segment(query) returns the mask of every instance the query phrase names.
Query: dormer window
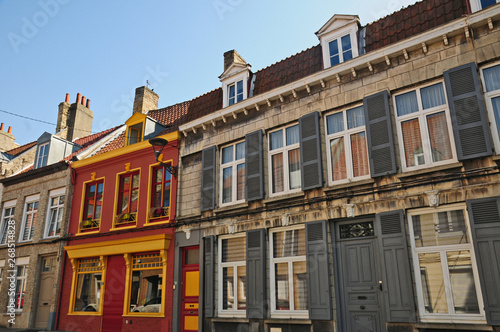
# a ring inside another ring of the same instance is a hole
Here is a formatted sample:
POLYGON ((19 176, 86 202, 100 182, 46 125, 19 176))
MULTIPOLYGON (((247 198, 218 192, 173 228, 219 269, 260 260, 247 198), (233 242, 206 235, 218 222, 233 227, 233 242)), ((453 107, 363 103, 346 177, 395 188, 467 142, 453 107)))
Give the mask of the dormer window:
POLYGON ((49 150, 49 143, 45 143, 40 145, 39 144, 38 151, 36 161, 36 167, 34 168, 39 168, 47 165, 48 154, 49 150))
POLYGON ((228 86, 228 94, 229 98, 228 103, 229 106, 234 104, 243 100, 243 80, 241 80, 228 86))
POLYGON ((128 128, 128 133, 127 137, 128 137, 127 141, 127 145, 129 145, 137 143, 141 141, 142 141, 142 129, 143 125, 142 123, 138 123, 128 128))
POLYGON ((471 8, 472 12, 475 12, 480 10, 485 9, 496 4, 500 2, 500 0, 471 0, 470 5, 471 3, 471 8))
POLYGON ((316 34, 320 40, 323 56, 323 60, 324 68, 328 68, 349 60, 359 55, 357 36, 359 22, 359 18, 357 16, 347 15, 334 15, 316 34))

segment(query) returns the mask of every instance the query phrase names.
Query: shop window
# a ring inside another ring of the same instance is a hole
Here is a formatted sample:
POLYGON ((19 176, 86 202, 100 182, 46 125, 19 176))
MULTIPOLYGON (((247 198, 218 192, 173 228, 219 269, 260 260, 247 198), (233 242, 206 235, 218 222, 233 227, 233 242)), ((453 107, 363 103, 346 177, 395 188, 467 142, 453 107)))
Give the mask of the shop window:
POLYGON ((87 183, 85 187, 85 193, 83 215, 81 226, 81 230, 94 230, 99 228, 100 224, 102 205, 104 180, 99 180, 93 182, 87 183))
POLYGON ((231 235, 231 237, 223 237, 219 238, 219 292, 219 309, 220 315, 238 316, 245 316, 246 311, 246 237, 244 233, 243 235, 231 235))
POLYGON ((135 224, 137 215, 139 193, 139 189, 140 175, 138 171, 132 173, 121 175, 119 178, 118 199, 117 214, 115 222, 115 225, 126 225, 135 224))
POLYGON ((166 167, 160 165, 152 169, 151 203, 150 208, 150 221, 161 221, 168 220, 170 216, 171 192, 171 178, 172 176, 170 172, 168 172, 166 167))
POLYGON ((245 198, 245 142, 233 144, 222 148, 221 153, 221 174, 220 178, 221 184, 220 186, 221 190, 221 205, 231 204, 240 202, 244 202, 245 198))
POLYGON ((162 258, 159 253, 152 253, 150 254, 141 254, 132 256, 132 261, 129 294, 129 312, 138 314, 145 313, 159 314, 163 312, 162 298, 163 276, 164 271, 162 258))
POLYGON ((305 229, 295 227, 284 230, 270 231, 270 242, 271 255, 270 259, 271 293, 271 315, 274 317, 289 317, 308 318, 308 297, 306 253, 305 229))
POLYGON ((475 258, 467 217, 463 208, 457 207, 453 209, 445 208, 413 212, 409 216, 409 222, 419 309, 421 318, 429 319, 453 321, 461 319, 465 320, 484 319, 483 307, 475 258))
POLYGON ((101 312, 100 306, 103 286, 102 274, 103 268, 102 262, 97 258, 90 258, 88 259, 80 259, 78 262, 76 280, 76 285, 73 305, 70 312, 101 312))

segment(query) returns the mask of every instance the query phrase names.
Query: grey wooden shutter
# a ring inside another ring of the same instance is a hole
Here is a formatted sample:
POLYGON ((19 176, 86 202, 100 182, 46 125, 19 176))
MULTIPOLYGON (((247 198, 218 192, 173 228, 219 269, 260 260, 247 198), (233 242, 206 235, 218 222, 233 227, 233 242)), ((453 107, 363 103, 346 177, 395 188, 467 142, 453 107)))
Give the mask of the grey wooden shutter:
POLYGON ((467 201, 468 211, 470 217, 472 234, 476 258, 477 262, 487 321, 489 325, 500 325, 500 197, 492 197, 494 198, 477 199, 467 201))
POLYGON ((444 72, 446 89, 449 105, 458 160, 465 160, 473 158, 491 155, 492 151, 491 142, 481 89, 481 86, 478 79, 476 64, 474 62, 457 67, 444 72))
POLYGON ((326 221, 319 221, 309 222, 305 224, 306 238, 306 258, 307 270, 308 292, 309 318, 319 320, 329 320, 333 319, 332 314, 331 300, 330 279, 329 266, 328 251, 327 230, 326 221))
POLYGON ((370 159, 370 170, 372 178, 396 173, 397 171, 391 116, 389 106, 389 96, 387 90, 382 92, 363 98, 364 111, 369 155, 370 159))
POLYGON ((265 229, 259 229, 257 230, 249 230, 246 234, 246 289, 246 310, 247 318, 257 318, 262 319, 266 318, 267 313, 266 274, 266 262, 265 229))
POLYGON ((246 191, 246 201, 252 201, 262 199, 264 198, 264 192, 263 147, 262 138, 263 134, 261 130, 260 130, 247 134, 245 138, 245 151, 246 155, 245 164, 246 181, 245 185, 246 191))
POLYGON ((203 150, 202 153, 202 167, 201 182, 202 186, 201 191, 201 211, 213 210, 215 207, 215 196, 216 160, 216 146, 211 147, 203 150))
POLYGON ((376 219, 381 256, 383 282, 382 287, 386 311, 387 321, 392 322, 416 322, 416 317, 412 283, 406 238, 403 211, 400 210, 377 214, 376 219))
POLYGON ((301 172, 301 179, 302 191, 315 188, 322 187, 323 183, 322 160, 319 116, 319 112, 314 112, 303 116, 299 120, 300 150, 301 172))
POLYGON ((203 292, 204 296, 204 317, 211 318, 209 317, 214 317, 215 313, 214 298, 214 262, 215 258, 214 251, 214 246, 215 236, 212 235, 204 238, 204 288, 203 292))

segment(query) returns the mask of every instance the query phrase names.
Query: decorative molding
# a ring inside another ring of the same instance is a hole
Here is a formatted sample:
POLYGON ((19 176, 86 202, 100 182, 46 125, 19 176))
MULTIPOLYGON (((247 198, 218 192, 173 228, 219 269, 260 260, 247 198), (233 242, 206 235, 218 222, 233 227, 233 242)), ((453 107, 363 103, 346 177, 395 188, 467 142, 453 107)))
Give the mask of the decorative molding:
POLYGON ((351 68, 351 72, 354 78, 358 77, 357 76, 357 74, 354 68, 351 68))
POLYGON ((343 204, 343 208, 344 208, 346 212, 346 216, 349 218, 355 217, 355 204, 349 203, 351 204, 343 204))
POLYGON ((373 72, 373 68, 371 63, 369 62, 367 62, 367 65, 370 72, 373 72))
POLYGON ((388 67, 389 66, 391 65, 391 62, 388 56, 386 54, 385 57, 384 56, 385 60, 385 61, 388 67))
POLYGON ((125 163, 125 171, 128 172, 130 171, 130 167, 131 163, 125 163))
POLYGON ((191 236, 191 230, 189 229, 185 229, 182 231, 184 231, 186 239, 189 240, 191 236))
POLYGON ((445 46, 448 46, 449 44, 449 42, 446 34, 442 36, 443 38, 443 42, 445 46))
POLYGON ((92 172, 91 175, 91 181, 94 181, 96 178, 96 172, 92 172))
POLYGON ((290 214, 288 213, 286 213, 281 216, 281 220, 282 226, 288 226, 290 223, 290 214))
POLYGON ((405 60, 408 60, 409 59, 409 55, 406 49, 403 49, 403 53, 405 60))
POLYGON ((235 228, 234 224, 230 224, 229 226, 228 224, 228 233, 230 234, 234 234, 235 232, 235 228))
POLYGON ((428 51, 428 50, 427 46, 425 42, 422 42, 421 45, 424 53, 427 53, 428 51))
POLYGON ((426 191, 425 193, 427 196, 428 202, 430 207, 438 207, 439 205, 439 190, 433 190, 431 191, 426 191))

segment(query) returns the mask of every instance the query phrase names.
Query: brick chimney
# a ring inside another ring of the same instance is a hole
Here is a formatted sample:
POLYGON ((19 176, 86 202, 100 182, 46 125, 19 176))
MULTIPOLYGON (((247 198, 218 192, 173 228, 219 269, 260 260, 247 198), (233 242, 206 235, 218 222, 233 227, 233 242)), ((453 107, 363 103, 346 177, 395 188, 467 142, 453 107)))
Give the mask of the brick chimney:
POLYGON ((158 109, 158 104, 159 96, 152 90, 145 86, 143 86, 136 88, 133 108, 133 113, 139 112, 145 114, 149 111, 158 109))
POLYGON ((224 71, 226 71, 228 67, 232 65, 234 63, 238 63, 243 65, 247 65, 247 62, 240 56, 238 52, 234 50, 231 50, 224 53, 224 71))
POLYGON ((12 129, 9 125, 8 131, 6 133, 4 130, 4 123, 1 123, 0 128, 0 152, 3 152, 8 151, 18 146, 15 142, 15 138, 13 134, 12 133, 12 129))
POLYGON ((77 95, 76 102, 72 104, 69 103, 69 94, 66 94, 65 101, 59 104, 58 120, 57 121, 56 132, 59 137, 72 141, 76 138, 80 138, 91 134, 93 118, 93 113, 89 108, 90 104, 90 100, 78 93, 77 95))

